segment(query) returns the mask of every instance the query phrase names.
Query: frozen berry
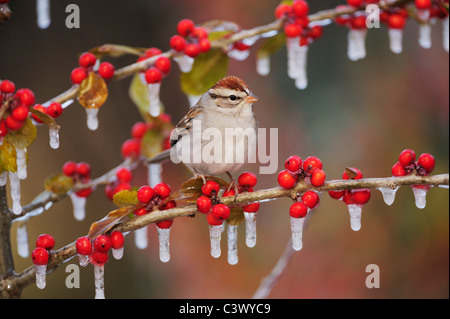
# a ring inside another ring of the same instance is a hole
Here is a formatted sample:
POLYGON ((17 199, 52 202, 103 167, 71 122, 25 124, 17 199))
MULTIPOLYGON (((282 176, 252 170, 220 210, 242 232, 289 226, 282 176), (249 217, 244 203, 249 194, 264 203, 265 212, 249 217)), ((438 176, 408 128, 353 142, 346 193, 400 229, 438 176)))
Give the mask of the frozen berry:
POLYGON ((230 213, 230 209, 227 205, 223 204, 218 204, 212 207, 211 213, 215 219, 220 220, 225 220, 229 217, 230 213))
POLYGON ((36 241, 36 247, 40 247, 44 248, 48 250, 53 249, 55 242, 54 237, 48 234, 43 234, 39 236, 36 241))
POLYGON ((365 0, 347 0, 347 3, 351 6, 358 8, 361 7, 364 1, 365 0))
POLYGON ((284 30, 286 37, 291 38, 298 37, 302 32, 302 28, 299 24, 295 23, 290 23, 285 25, 284 30))
POLYGON ((291 155, 293 156, 288 157, 284 164, 286 169, 290 172, 295 174, 296 173, 300 172, 299 171, 302 167, 302 161, 300 157, 296 155, 291 155))
POLYGON ((406 175, 406 171, 403 165, 398 162, 392 167, 391 172, 393 176, 404 176, 406 175))
POLYGON ((35 265, 46 265, 48 262, 49 258, 49 254, 47 250, 45 248, 41 247, 38 247, 34 249, 32 253, 32 260, 35 265))
POLYGON ((362 205, 366 204, 369 200, 371 195, 371 193, 369 189, 364 189, 360 190, 354 190, 352 193, 352 200, 353 200, 355 204, 362 205))
POLYGON ((119 249, 123 247, 124 245, 124 237, 122 233, 118 231, 113 231, 110 235, 111 243, 111 247, 114 249, 119 249))
POLYGON ((257 179, 256 175, 250 172, 243 172, 238 178, 238 184, 244 187, 255 187, 257 183, 257 179))
POLYGON ((223 220, 216 219, 213 215, 212 213, 209 213, 206 215, 208 224, 212 226, 218 226, 223 224, 223 220))
POLYGON ((160 70, 154 67, 152 67, 145 72, 145 78, 148 84, 153 84, 160 83, 162 80, 162 74, 160 70))
POLYGON ((108 254, 106 253, 101 252, 97 251, 94 251, 90 256, 90 262, 95 265, 102 265, 108 262, 109 258, 108 254))
POLYGON ((197 207, 199 212, 205 214, 209 213, 212 207, 212 203, 210 198, 204 195, 202 196, 200 196, 197 200, 197 207))
POLYGON ((153 197, 155 193, 155 192, 150 186, 146 185, 144 185, 139 188, 137 192, 137 199, 142 203, 148 203, 153 197))
POLYGON ((73 69, 71 73, 71 80, 73 84, 80 84, 86 77, 87 79, 88 74, 85 68, 81 67, 76 67, 78 68, 73 69))
POLYGON ((308 208, 312 209, 318 206, 320 199, 317 193, 313 191, 306 191, 302 197, 302 201, 308 208))
POLYGON ((94 247, 95 251, 103 253, 107 253, 111 247, 111 240, 108 236, 104 235, 100 235, 95 239, 94 243, 94 247))
POLYGON ((296 218, 303 218, 307 215, 308 209, 308 207, 302 202, 296 202, 292 204, 289 210, 289 213, 291 217, 296 218))
POLYGON ((275 10, 275 17, 278 19, 282 18, 292 12, 292 8, 290 5, 283 3, 279 5, 278 5, 275 10))
POLYGON ((292 9, 294 13, 297 17, 302 17, 307 15, 309 11, 309 7, 307 2, 303 0, 295 0, 292 5, 292 9))
POLYGON ((186 39, 179 35, 175 35, 170 38, 170 43, 169 43, 172 49, 173 49, 176 51, 183 51, 186 45, 186 39))
POLYGON ((432 4, 432 1, 430 0, 415 0, 415 6, 419 9, 425 10, 430 8, 432 4))
POLYGON ((428 173, 432 172, 435 166, 435 159, 432 154, 424 153, 419 156, 418 163, 422 168, 424 168, 427 173, 428 173))
POLYGON ((209 51, 211 48, 211 43, 209 39, 207 38, 203 38, 198 41, 198 45, 200 49, 200 52, 204 53, 205 52, 209 51))
POLYGON ((69 176, 69 177, 73 175, 77 172, 77 165, 75 162, 71 161, 67 161, 63 166, 62 170, 64 175, 69 176))
POLYGON ((309 156, 311 157, 306 158, 303 163, 303 171, 311 173, 315 168, 322 169, 323 167, 323 165, 319 158, 318 158, 314 156, 309 156))
POLYGON ((8 129, 12 131, 20 129, 23 126, 24 122, 25 121, 19 121, 15 119, 10 115, 6 117, 5 123, 8 129))
POLYGON ((203 195, 208 196, 212 196, 220 191, 220 187, 218 183, 214 181, 210 180, 209 180, 201 187, 203 195))
POLYGON ((193 31, 195 26, 193 21, 189 19, 184 19, 180 21, 179 22, 177 25, 177 30, 178 34, 185 37, 189 35, 193 31))
POLYGON ((259 210, 260 206, 260 204, 259 202, 255 202, 247 205, 243 207, 243 211, 249 213, 255 213, 259 210))
POLYGON ((85 162, 79 162, 76 166, 76 172, 81 176, 86 177, 90 177, 91 172, 91 168, 89 164, 85 162))
POLYGON ((8 80, 4 80, 0 82, 0 92, 3 93, 14 93, 15 89, 15 86, 13 82, 8 80))
POLYGON ((310 179, 312 185, 316 187, 324 186, 323 185, 326 179, 326 175, 324 171, 321 169, 315 169, 312 173, 310 179))
POLYGON ((124 167, 123 167, 118 170, 117 169, 116 176, 118 181, 123 183, 124 182, 130 182, 132 179, 132 173, 128 168, 124 167))
POLYGON ((406 19, 402 14, 396 13, 395 14, 391 14, 389 17, 388 24, 390 28, 395 29, 402 29, 404 28, 406 23, 406 19))
POLYGON ((139 156, 140 154, 140 140, 134 139, 130 139, 125 141, 122 145, 121 151, 122 155, 125 159, 130 157, 135 158, 139 156))
POLYGON ((405 167, 409 166, 409 165, 413 164, 416 158, 416 155, 414 151, 410 149, 406 149, 402 151, 399 156, 399 163, 405 167))
POLYGON ((169 197, 171 190, 170 186, 165 183, 160 183, 156 185, 155 185, 153 189, 154 189, 155 193, 160 196, 161 199, 165 199, 165 198, 169 197))
POLYGON ((165 74, 167 74, 170 72, 171 68, 171 64, 170 59, 164 56, 160 56, 155 62, 155 67, 165 74))
POLYGON ((143 122, 138 122, 134 124, 131 130, 131 136, 135 139, 141 139, 147 131, 149 129, 149 125, 147 123, 143 122))
POLYGON ((342 176, 343 179, 346 180, 353 179, 355 180, 362 179, 363 176, 361 171, 359 169, 355 168, 351 167, 353 168, 348 168, 348 170, 345 170, 342 176))
POLYGON ((54 118, 56 118, 60 116, 63 112, 63 109, 60 103, 54 102, 53 101, 46 109, 46 113, 50 116, 54 118))
POLYGON ((328 194, 334 199, 341 199, 344 195, 344 191, 328 191, 328 194))
POLYGON ((281 187, 285 189, 289 189, 293 188, 296 184, 298 180, 288 171, 286 170, 282 170, 278 175, 278 183, 281 187))
POLYGON ((184 53, 188 56, 194 58, 198 56, 201 52, 200 47, 198 44, 194 43, 189 43, 191 44, 187 44, 184 50, 184 53))
POLYGON ((17 121, 24 121, 28 116, 29 110, 28 106, 24 105, 20 105, 14 109, 11 113, 11 116, 17 121))
POLYGON ((80 255, 90 255, 92 251, 92 245, 91 240, 87 237, 81 237, 77 239, 76 244, 77 253, 80 255))
POLYGON ((114 66, 111 63, 107 62, 102 62, 99 66, 98 73, 101 77, 107 80, 111 79, 114 76, 115 70, 114 66))
MULTIPOLYGON (((43 113, 46 113, 46 107, 45 107, 40 104, 37 104, 33 106, 33 109, 37 110, 43 113)), ((35 122, 39 123, 43 123, 41 119, 39 119, 36 115, 32 114, 32 117, 35 122)))
POLYGON ((95 55, 89 52, 86 52, 82 54, 79 59, 79 66, 82 67, 87 68, 91 67, 95 65, 97 59, 95 55))
POLYGON ((161 229, 167 229, 171 227, 173 223, 173 219, 168 219, 170 220, 159 221, 161 222, 156 222, 156 226, 161 229))

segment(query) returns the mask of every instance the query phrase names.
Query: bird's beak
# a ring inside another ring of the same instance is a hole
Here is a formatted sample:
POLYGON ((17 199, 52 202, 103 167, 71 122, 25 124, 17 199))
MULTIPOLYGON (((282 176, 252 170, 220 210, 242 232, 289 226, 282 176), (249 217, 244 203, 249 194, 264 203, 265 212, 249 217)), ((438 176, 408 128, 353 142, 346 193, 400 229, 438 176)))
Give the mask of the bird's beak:
POLYGON ((251 93, 245 98, 245 102, 248 103, 253 103, 259 101, 259 98, 251 93))

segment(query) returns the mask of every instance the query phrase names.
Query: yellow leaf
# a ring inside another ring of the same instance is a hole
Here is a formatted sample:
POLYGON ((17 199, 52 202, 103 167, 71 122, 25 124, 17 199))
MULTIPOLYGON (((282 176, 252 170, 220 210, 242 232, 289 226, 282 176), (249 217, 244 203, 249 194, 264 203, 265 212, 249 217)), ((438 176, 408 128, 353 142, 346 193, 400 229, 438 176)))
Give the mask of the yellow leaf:
POLYGON ((135 205, 139 204, 139 202, 137 198, 137 191, 124 190, 117 192, 113 197, 113 204, 118 207, 122 207, 135 205))
POLYGON ((5 138, 0 146, 0 165, 3 170, 11 172, 16 172, 17 170, 16 157, 16 151, 13 145, 5 138))
POLYGON ((151 129, 152 130, 148 130, 142 138, 141 143, 141 154, 148 158, 151 158, 160 153, 163 149, 163 143, 165 139, 161 132, 159 130, 151 129))
POLYGON ((30 118, 27 118, 25 121, 23 126, 18 130, 12 131, 6 135, 5 139, 9 141, 15 148, 20 148, 24 149, 28 147, 35 140, 37 131, 36 127, 32 122, 30 118))
POLYGON ((103 78, 94 72, 90 72, 88 77, 82 81, 78 95, 78 100, 81 105, 86 108, 98 108, 102 106, 105 102, 108 96, 108 90, 107 85, 103 78))
POLYGON ((68 192, 74 185, 73 180, 72 178, 60 173, 57 173, 46 178, 44 182, 44 186, 46 190, 52 192, 56 194, 64 194, 68 192))

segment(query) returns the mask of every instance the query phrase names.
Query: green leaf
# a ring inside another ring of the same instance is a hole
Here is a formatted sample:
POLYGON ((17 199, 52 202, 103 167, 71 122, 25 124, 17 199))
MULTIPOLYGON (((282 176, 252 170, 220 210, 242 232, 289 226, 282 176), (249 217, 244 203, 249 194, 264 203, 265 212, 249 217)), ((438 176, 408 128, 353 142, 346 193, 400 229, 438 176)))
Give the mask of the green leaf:
POLYGON ((113 204, 116 206, 120 208, 139 204, 139 202, 137 198, 137 191, 123 190, 118 192, 113 196, 113 204))
POLYGON ((73 187, 74 183, 72 178, 67 176, 63 174, 58 173, 50 176, 46 178, 44 182, 44 186, 46 190, 56 194, 64 194, 68 192, 73 187))
POLYGON ((214 49, 202 54, 195 58, 193 67, 190 73, 181 73, 181 88, 184 93, 190 95, 201 95, 204 93, 220 79, 226 76, 228 68, 229 60, 228 56, 219 49, 214 49))
POLYGON ((160 130, 159 130, 152 129, 147 131, 144 135, 141 140, 141 154, 148 158, 151 158, 155 156, 160 153, 163 149, 164 136, 163 135, 160 130))
POLYGON ((273 37, 269 38, 261 44, 257 51, 257 58, 264 58, 272 55, 278 51, 285 46, 286 42, 286 37, 284 32, 281 32, 273 37))
MULTIPOLYGON (((129 95, 131 99, 135 104, 140 112, 142 117, 148 122, 152 120, 152 118, 149 114, 149 108, 150 104, 148 96, 148 88, 146 84, 141 81, 140 74, 135 74, 132 79, 129 89, 129 95)), ((161 114, 164 110, 164 106, 160 102, 161 114)))

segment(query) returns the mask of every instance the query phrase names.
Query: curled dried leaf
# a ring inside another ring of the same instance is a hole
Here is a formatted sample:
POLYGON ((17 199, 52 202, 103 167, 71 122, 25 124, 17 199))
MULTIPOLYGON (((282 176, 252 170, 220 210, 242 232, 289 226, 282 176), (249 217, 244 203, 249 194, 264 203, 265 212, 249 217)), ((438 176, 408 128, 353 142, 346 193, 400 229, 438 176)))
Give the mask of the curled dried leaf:
POLYGON ((102 219, 91 224, 88 235, 89 238, 94 238, 101 234, 104 234, 114 226, 119 223, 129 219, 129 214, 133 213, 134 206, 126 206, 110 212, 109 214, 102 219))
POLYGON ((46 178, 44 182, 44 186, 46 190, 56 194, 64 194, 71 190, 74 186, 73 179, 63 174, 57 173, 46 178))
POLYGON ((123 207, 135 205, 139 204, 139 202, 137 198, 137 191, 123 190, 118 192, 113 196, 113 202, 115 206, 120 207, 118 208, 123 207))

